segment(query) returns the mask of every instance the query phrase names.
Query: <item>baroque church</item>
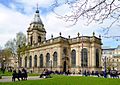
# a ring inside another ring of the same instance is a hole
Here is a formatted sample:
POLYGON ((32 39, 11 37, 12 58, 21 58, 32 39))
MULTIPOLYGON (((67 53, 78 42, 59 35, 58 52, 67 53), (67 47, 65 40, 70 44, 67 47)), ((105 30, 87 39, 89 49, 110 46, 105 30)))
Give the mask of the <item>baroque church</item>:
POLYGON ((68 71, 78 73, 79 71, 88 70, 90 71, 101 70, 101 54, 102 52, 101 47, 102 43, 101 41, 101 37, 96 37, 94 31, 92 36, 80 36, 79 32, 75 38, 70 38, 70 36, 67 38, 63 37, 60 31, 59 36, 54 38, 52 34, 51 39, 46 40, 46 31, 43 24, 39 14, 39 10, 37 9, 35 13, 33 21, 31 22, 29 27, 27 31, 27 37, 28 41, 27 42, 29 46, 29 48, 30 49, 26 50, 25 54, 21 56, 20 61, 21 66, 19 67, 23 67, 25 68, 29 71, 37 72, 41 72, 45 69, 48 69, 54 71, 60 71, 64 72, 68 71))

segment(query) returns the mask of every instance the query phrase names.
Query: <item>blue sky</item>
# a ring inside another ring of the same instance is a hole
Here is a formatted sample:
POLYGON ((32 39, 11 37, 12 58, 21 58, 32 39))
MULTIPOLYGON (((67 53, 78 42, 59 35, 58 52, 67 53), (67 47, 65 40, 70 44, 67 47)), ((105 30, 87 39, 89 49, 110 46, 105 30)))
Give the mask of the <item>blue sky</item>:
MULTIPOLYGON (((54 0, 0 0, 0 46, 4 47, 4 45, 8 40, 12 39, 17 35, 15 34, 21 31, 26 34, 27 29, 29 26, 29 25, 33 18, 36 9, 36 5, 38 2, 40 12, 40 16, 45 26, 45 28, 47 32, 47 39, 51 38, 51 33, 55 37, 59 36, 59 32, 62 32, 62 36, 67 37, 70 35, 72 37, 76 37, 78 32, 82 35, 86 35, 91 36, 94 31, 96 34, 96 36, 103 35, 103 33, 102 28, 101 30, 102 25, 100 25, 96 23, 92 23, 89 25, 87 26, 83 24, 86 23, 82 20, 79 20, 77 24, 75 26, 69 27, 71 23, 72 22, 65 22, 61 19, 57 18, 57 17, 54 12, 53 14, 51 6, 54 0)), ((116 46, 120 44, 120 38, 118 42, 114 39, 110 38, 102 38, 103 46, 118 47, 116 46)), ((114 34, 118 36, 119 36, 119 33, 118 33, 120 30, 117 26, 113 26, 111 31, 109 32, 109 36, 114 34)), ((65 5, 62 5, 55 9, 59 13, 64 13, 65 11, 65 9, 67 9, 65 5)), ((110 23, 109 22, 105 22, 105 23, 103 26, 105 25, 110 23)), ((60 0, 62 1, 64 0, 60 0)))

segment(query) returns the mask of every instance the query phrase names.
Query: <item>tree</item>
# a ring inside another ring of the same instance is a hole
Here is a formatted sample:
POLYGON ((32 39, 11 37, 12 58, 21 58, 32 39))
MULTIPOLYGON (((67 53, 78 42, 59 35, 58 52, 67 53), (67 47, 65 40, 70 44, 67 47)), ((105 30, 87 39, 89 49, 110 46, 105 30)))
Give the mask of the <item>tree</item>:
POLYGON ((0 50, 0 58, 1 68, 4 69, 6 65, 8 65, 10 61, 10 57, 12 56, 12 50, 8 48, 3 48, 5 49, 0 50))
POLYGON ((8 63, 10 62, 10 58, 12 55, 12 50, 8 48, 5 48, 3 51, 3 55, 5 59, 5 62, 8 63))
MULTIPOLYGON (((120 0, 65 0, 59 1, 61 0, 55 0, 55 2, 52 6, 54 7, 52 7, 54 12, 55 13, 60 17, 58 18, 64 19, 66 22, 71 21, 73 22, 73 26, 74 25, 79 21, 77 20, 82 19, 86 20, 87 25, 88 25, 93 22, 97 22, 102 23, 107 22, 109 20, 110 25, 109 23, 108 26, 103 29, 105 30, 103 30, 105 34, 107 34, 112 26, 115 24, 117 24, 119 27, 120 23, 120 0), (70 6, 65 10, 67 11, 64 11, 69 13, 66 13, 60 14, 56 12, 56 8, 60 6, 63 6, 61 5, 65 5, 70 6), (69 9, 69 12, 68 11, 69 9)), ((113 36, 116 37, 120 37, 120 36, 113 36)))
POLYGON ((8 40, 5 45, 5 48, 11 49, 12 53, 15 54, 16 54, 17 47, 16 44, 16 39, 15 38, 11 40, 8 40))
POLYGON ((25 45, 26 41, 26 35, 24 33, 20 32, 16 34, 16 38, 15 38, 12 40, 7 41, 7 43, 5 45, 6 48, 11 49, 13 55, 17 57, 18 61, 18 68, 20 65, 19 66, 20 62, 19 64, 20 58, 21 53, 20 55, 21 52, 22 54, 25 53, 26 47, 26 43, 25 45))
POLYGON ((26 43, 26 35, 24 33, 20 32, 18 34, 17 32, 16 39, 16 45, 19 46, 19 45, 22 46, 26 43))
POLYGON ((20 48, 25 46, 26 40, 26 35, 24 33, 20 32, 16 34, 16 38, 12 39, 7 41, 5 45, 5 48, 7 48, 11 49, 13 54, 17 54, 17 52, 19 48, 20 45, 20 48))

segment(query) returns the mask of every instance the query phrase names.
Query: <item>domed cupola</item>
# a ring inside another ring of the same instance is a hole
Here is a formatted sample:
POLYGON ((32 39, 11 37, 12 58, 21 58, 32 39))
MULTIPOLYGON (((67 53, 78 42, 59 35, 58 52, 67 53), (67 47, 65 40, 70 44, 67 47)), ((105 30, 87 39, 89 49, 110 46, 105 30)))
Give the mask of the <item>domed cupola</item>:
POLYGON ((39 14, 38 6, 37 9, 34 15, 34 17, 30 24, 30 28, 29 26, 28 31, 37 30, 42 32, 46 32, 44 28, 44 24, 43 24, 39 14))
POLYGON ((30 24, 30 25, 27 31, 28 39, 28 44, 29 42, 32 46, 32 44, 42 43, 46 38, 46 31, 43 24, 39 14, 38 6, 37 9, 35 13, 34 17, 31 23, 30 24))
POLYGON ((39 14, 39 10, 37 9, 35 13, 34 17, 31 23, 32 24, 39 24, 43 25, 42 21, 39 14))

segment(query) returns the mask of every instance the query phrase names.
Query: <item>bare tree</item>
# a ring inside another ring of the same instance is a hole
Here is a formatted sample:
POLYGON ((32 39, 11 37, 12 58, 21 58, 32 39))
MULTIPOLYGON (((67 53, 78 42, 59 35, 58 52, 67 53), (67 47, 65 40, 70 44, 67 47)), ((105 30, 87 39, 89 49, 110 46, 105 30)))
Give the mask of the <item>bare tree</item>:
POLYGON ((11 49, 12 53, 13 54, 17 57, 18 61, 18 68, 20 65, 20 56, 22 56, 21 52, 22 53, 25 53, 26 47, 26 35, 24 33, 20 32, 16 34, 16 38, 15 38, 12 40, 7 41, 7 44, 6 42, 5 47, 11 49))
POLYGON ((65 20, 66 22, 70 21, 74 22, 73 23, 74 26, 78 21, 78 20, 82 18, 82 19, 86 20, 87 25, 88 25, 93 22, 96 22, 103 23, 108 20, 110 20, 110 21, 107 27, 106 26, 104 30, 103 30, 105 33, 106 35, 110 29, 113 25, 114 24, 120 25, 120 0, 65 0, 59 1, 61 0, 55 0, 55 3, 52 5, 53 7, 54 14, 55 12, 59 17, 60 18, 65 20), (65 4, 69 6, 69 8, 70 12, 68 14, 66 13, 61 14, 57 13, 55 9, 58 7, 64 5, 62 4, 66 5, 65 4))

